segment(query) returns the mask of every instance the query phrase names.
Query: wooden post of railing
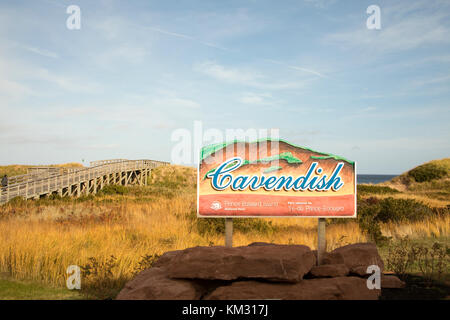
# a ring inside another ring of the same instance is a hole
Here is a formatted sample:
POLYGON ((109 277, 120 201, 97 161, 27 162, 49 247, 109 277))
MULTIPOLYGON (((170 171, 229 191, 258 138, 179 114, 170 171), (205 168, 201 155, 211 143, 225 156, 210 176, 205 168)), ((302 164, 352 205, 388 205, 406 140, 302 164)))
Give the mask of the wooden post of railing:
POLYGON ((80 174, 81 174, 79 170, 77 173, 78 178, 77 179, 77 189, 76 196, 79 197, 81 193, 81 189, 80 174))
POLYGON ((59 184, 58 181, 58 177, 57 175, 56 184, 56 189, 59 196, 62 197, 63 193, 64 179, 62 175, 60 179, 59 180, 59 184))
POLYGON ((90 173, 89 171, 84 173, 85 187, 85 191, 86 195, 89 195, 90 189, 90 173))

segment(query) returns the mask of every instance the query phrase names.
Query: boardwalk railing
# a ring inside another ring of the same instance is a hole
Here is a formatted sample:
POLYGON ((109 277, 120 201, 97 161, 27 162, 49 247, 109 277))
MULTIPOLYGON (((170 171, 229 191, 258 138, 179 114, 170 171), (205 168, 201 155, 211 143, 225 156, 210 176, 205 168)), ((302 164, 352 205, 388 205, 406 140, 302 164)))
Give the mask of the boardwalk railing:
POLYGON ((8 180, 8 186, 1 189, 0 204, 4 203, 16 197, 23 197, 24 199, 37 198, 53 194, 57 194, 61 196, 79 196, 83 194, 95 193, 106 185, 111 184, 123 184, 121 185, 135 184, 144 185, 151 170, 162 165, 167 165, 170 163, 161 161, 149 160, 137 160, 116 159, 112 160, 104 160, 91 162, 91 167, 71 168, 65 168, 61 170, 39 170, 23 175, 10 177, 8 180))

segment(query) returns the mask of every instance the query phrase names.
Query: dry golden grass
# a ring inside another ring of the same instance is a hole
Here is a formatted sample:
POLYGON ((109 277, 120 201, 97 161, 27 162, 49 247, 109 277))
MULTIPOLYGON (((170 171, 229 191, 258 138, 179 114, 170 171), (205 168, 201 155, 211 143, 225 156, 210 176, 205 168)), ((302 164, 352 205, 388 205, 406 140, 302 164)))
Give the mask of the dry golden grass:
MULTIPOLYGON (((190 168, 169 166, 155 170, 151 179, 155 184, 147 187, 131 189, 130 193, 122 196, 114 195, 99 195, 95 199, 81 202, 58 200, 43 205, 38 202, 30 202, 0 207, 0 272, 8 272, 13 278, 39 281, 56 286, 63 286, 65 282, 65 270, 70 265, 84 265, 88 263, 88 258, 93 257, 100 261, 105 261, 112 255, 117 258, 117 266, 114 270, 114 277, 131 277, 142 257, 148 254, 162 254, 163 252, 195 246, 223 245, 224 237, 220 234, 200 234, 194 217, 196 208, 195 169, 190 168)), ((246 245, 252 242, 259 241, 287 244, 294 243, 307 245, 315 249, 317 241, 317 219, 286 218, 270 219, 275 232, 261 233, 253 232, 247 233, 235 232, 233 240, 235 246, 246 245)), ((423 221, 398 225, 390 223, 382 225, 382 229, 386 236, 401 237, 408 234, 412 237, 448 237, 450 233, 450 217, 432 217, 423 221)), ((356 221, 343 224, 332 224, 327 227, 327 239, 328 249, 351 243, 367 241, 356 221)))
MULTIPOLYGON (((222 235, 200 235, 189 216, 195 200, 192 196, 181 195, 171 199, 162 199, 149 203, 123 203, 119 205, 105 205, 97 207, 89 203, 83 203, 67 208, 62 206, 48 207, 38 207, 26 216, 11 217, 0 221, 0 270, 11 274, 16 279, 38 280, 54 285, 63 285, 65 281, 65 269, 72 264, 85 265, 91 256, 103 261, 112 255, 116 256, 118 265, 115 271, 115 276, 131 277, 141 257, 147 254, 161 254, 166 251, 186 248, 199 245, 206 246, 211 244, 222 245, 224 240, 222 235)), ((305 244, 315 249, 317 240, 317 219, 270 219, 278 231, 271 234, 245 233, 236 232, 233 240, 235 246, 244 245, 257 241, 305 244)), ((449 217, 445 219, 431 219, 423 223, 412 223, 404 225, 387 224, 384 228, 388 235, 401 236, 408 234, 412 236, 449 236, 449 217)), ((353 223, 330 225, 327 229, 328 248, 332 249, 345 244, 366 241, 357 224, 353 223)))
POLYGON ((67 212, 64 207, 38 208, 27 217, 13 217, 0 221, 0 270, 10 272, 14 278, 36 280, 63 285, 65 270, 71 264, 85 265, 90 257, 94 257, 101 261, 112 255, 118 258, 117 276, 130 275, 143 255, 154 253, 160 254, 167 250, 187 247, 193 245, 207 245, 208 241, 190 231, 191 224, 184 213, 186 198, 181 197, 147 204, 125 204, 110 207, 106 206, 96 208, 86 204, 80 204, 67 212))
POLYGON ((442 215, 444 216, 431 217, 427 217, 420 221, 412 222, 405 224, 401 224, 387 223, 382 226, 382 233, 386 236, 397 238, 402 238, 406 236, 411 239, 432 238, 448 237, 450 234, 450 215, 442 215))
POLYGON ((418 194, 410 192, 406 193, 392 194, 379 195, 379 194, 375 195, 376 197, 381 199, 384 198, 389 198, 389 197, 397 199, 412 199, 425 204, 431 207, 441 208, 445 208, 446 206, 450 204, 448 200, 443 200, 432 198, 424 194, 418 194))

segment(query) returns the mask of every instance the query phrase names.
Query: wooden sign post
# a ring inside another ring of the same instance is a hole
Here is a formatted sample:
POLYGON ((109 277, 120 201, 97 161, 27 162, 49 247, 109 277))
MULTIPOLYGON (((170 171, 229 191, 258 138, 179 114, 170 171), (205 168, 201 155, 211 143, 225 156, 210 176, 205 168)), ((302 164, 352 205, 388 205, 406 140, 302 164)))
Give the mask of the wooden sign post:
POLYGON ((232 246, 233 227, 233 219, 231 218, 225 218, 225 246, 231 248, 232 246))
POLYGON ((317 265, 321 265, 323 263, 323 259, 326 252, 326 223, 325 218, 318 218, 318 234, 317 253, 317 257, 318 257, 317 261, 317 265))

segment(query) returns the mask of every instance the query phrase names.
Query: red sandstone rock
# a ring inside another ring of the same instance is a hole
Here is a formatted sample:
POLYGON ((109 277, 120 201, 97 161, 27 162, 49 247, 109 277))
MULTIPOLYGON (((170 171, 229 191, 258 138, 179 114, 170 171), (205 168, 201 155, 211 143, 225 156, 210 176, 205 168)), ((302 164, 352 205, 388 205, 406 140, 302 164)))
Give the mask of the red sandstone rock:
POLYGON ((261 242, 254 242, 248 245, 249 246, 262 246, 273 245, 277 245, 273 243, 261 242))
POLYGON ((249 246, 229 248, 225 247, 201 247, 189 248, 182 251, 173 258, 167 270, 169 277, 174 278, 217 280, 234 280, 242 278, 253 279, 263 279, 271 281, 292 282, 297 282, 301 280, 304 274, 308 273, 315 263, 315 258, 311 251, 307 246, 297 245, 268 245, 266 246, 249 246))
POLYGON ((343 256, 339 253, 334 252, 330 252, 325 254, 323 260, 323 264, 327 264, 331 265, 338 264, 344 264, 344 260, 343 256))
POLYGON ((342 277, 348 275, 349 271, 349 268, 344 264, 326 264, 318 266, 314 266, 311 270, 309 274, 314 277, 318 278, 327 277, 342 277))
POLYGON ((179 254, 182 250, 177 250, 173 251, 170 251, 166 252, 161 256, 158 259, 154 264, 153 262, 153 267, 167 267, 175 256, 179 254))
POLYGON ((116 297, 117 300, 190 300, 199 299, 203 293, 202 288, 189 281, 176 279, 172 279, 168 278, 166 272, 161 268, 154 268, 147 269, 138 274, 133 280, 129 281, 116 297))
POLYGON ((367 273, 367 266, 359 266, 355 267, 352 267, 350 270, 350 274, 353 275, 354 275, 367 278, 368 277, 372 274, 371 273, 367 273))
MULTIPOLYGON (((326 252, 324 255, 323 259, 322 264, 344 264, 344 260, 341 254, 332 252, 326 252)), ((317 250, 314 250, 312 251, 316 258, 317 260, 317 250)))
POLYGON ((380 290, 369 290, 366 284, 366 280, 356 277, 338 277, 336 278, 325 278, 319 279, 303 280, 295 284, 266 283, 255 281, 242 281, 234 282, 232 285, 219 287, 208 295, 205 300, 241 300, 264 299, 301 300, 377 300, 380 294, 380 290))
MULTIPOLYGON (((382 271, 384 265, 374 245, 365 243, 346 246, 325 254, 323 266, 315 266, 316 258, 308 247, 297 245, 280 245, 265 243, 254 243, 248 246, 231 248, 221 247, 199 247, 167 252, 156 261, 153 267, 138 274, 135 279, 127 283, 116 299, 160 299, 177 300, 200 299, 208 292, 207 299, 274 299, 317 300, 340 299, 344 300, 363 299, 378 299, 381 290, 368 290, 367 285, 367 266, 374 264, 379 265, 382 271), (326 278, 302 280, 304 274, 309 272, 309 276, 326 278), (350 272, 361 277, 347 276, 350 272), (238 280, 232 283, 228 280, 238 280)), ((381 282, 382 288, 402 288, 405 284, 393 275, 382 275, 381 282)))
POLYGON ((344 262, 350 270, 363 270, 363 267, 367 268, 367 266, 372 265, 378 265, 382 272, 384 268, 384 264, 378 252, 376 245, 371 243, 358 243, 344 246, 336 249, 331 252, 333 254, 340 254, 343 258, 344 262), (360 266, 362 268, 355 269, 360 266))

